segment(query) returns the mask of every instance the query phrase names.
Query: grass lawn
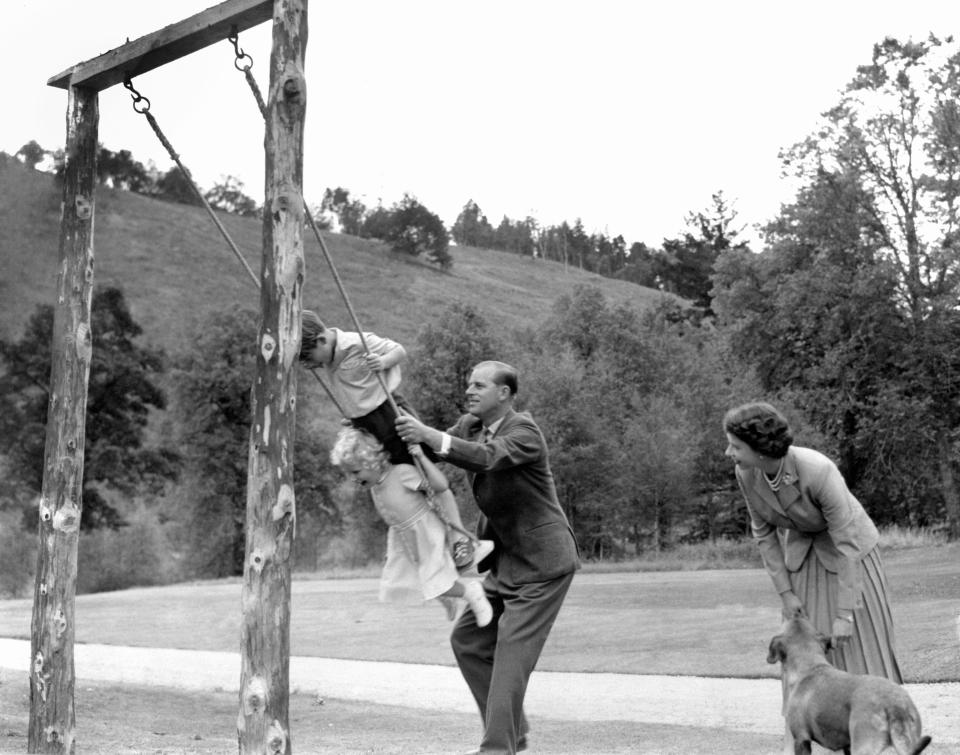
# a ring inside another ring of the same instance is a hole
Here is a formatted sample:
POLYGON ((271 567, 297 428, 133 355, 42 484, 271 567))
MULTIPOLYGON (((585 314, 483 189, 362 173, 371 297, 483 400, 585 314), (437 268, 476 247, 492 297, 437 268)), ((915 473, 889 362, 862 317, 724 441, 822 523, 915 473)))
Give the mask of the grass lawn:
MULTIPOLYGON (((777 669, 765 662, 767 643, 779 626, 779 601, 764 570, 753 569, 669 572, 593 573, 587 568, 577 576, 538 667, 547 670, 756 677, 777 675, 777 669)), ((293 582, 291 648, 292 655, 453 665, 447 640, 450 627, 439 604, 398 608, 377 603, 375 578, 331 580, 302 578, 293 582)), ((234 580, 129 590, 78 596, 76 608, 76 642, 238 652, 240 632, 240 581, 234 580)), ((960 681, 957 623, 960 606, 960 542, 948 545, 885 551, 901 665, 909 682, 960 681)), ((0 601, 0 636, 29 639, 32 603, 26 600, 0 601)))
MULTIPOLYGON (((764 571, 756 569, 667 572, 600 572, 586 568, 576 579, 539 666, 545 670, 757 677, 777 675, 778 669, 765 663, 766 645, 779 624, 779 603, 764 571)), ((79 681, 76 692, 78 753, 197 755, 236 752, 236 693, 219 691, 199 692, 125 684, 79 681)), ((447 641, 449 627, 439 606, 388 608, 377 603, 375 578, 329 579, 300 578, 293 584, 292 654, 453 665, 447 641)), ((223 581, 78 596, 76 610, 76 642, 238 651, 240 581, 223 581)), ((333 755, 392 753, 423 755, 464 751, 477 743, 477 716, 332 699, 322 701, 297 693, 290 695, 290 722, 294 752, 333 755)), ((957 626, 960 601, 960 545, 956 544, 884 551, 893 602, 901 664, 910 682, 960 680, 957 626)), ((607 754, 624 753, 774 753, 779 751, 779 736, 712 728, 609 721, 585 722, 538 720, 531 753, 607 754)), ((25 751, 29 707, 26 675, 0 671, 0 753, 25 751)), ((0 600, 0 636, 29 639, 31 600, 0 600)))

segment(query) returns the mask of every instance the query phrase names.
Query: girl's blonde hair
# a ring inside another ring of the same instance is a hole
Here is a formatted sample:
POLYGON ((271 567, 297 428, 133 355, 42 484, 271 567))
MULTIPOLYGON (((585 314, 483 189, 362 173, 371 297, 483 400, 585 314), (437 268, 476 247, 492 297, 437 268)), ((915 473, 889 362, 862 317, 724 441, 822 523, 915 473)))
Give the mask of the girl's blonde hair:
POLYGON ((355 465, 363 469, 381 469, 388 461, 388 455, 384 450, 383 445, 371 434, 353 427, 347 427, 340 430, 330 454, 331 463, 338 467, 347 464, 355 465))

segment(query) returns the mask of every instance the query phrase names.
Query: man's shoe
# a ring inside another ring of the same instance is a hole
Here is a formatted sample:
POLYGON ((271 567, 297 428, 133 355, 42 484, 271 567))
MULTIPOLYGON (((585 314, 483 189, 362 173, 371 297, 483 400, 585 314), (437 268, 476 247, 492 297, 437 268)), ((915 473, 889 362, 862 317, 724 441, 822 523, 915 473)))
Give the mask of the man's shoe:
MULTIPOLYGON (((517 750, 518 752, 526 750, 528 746, 527 740, 525 735, 519 738, 517 742, 517 750)), ((482 755, 482 751, 478 748, 468 751, 462 755, 482 755)))

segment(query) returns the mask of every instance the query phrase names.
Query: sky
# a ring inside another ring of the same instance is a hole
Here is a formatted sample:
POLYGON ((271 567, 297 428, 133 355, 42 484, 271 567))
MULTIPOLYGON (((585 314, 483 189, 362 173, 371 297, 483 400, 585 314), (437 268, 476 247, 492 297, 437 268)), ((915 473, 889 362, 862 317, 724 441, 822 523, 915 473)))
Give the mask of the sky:
MULTIPOLYGON (((781 176, 778 152, 808 136, 879 40, 953 35, 960 15, 955 2, 867 0, 674 0, 665 3, 628 0, 489 0, 479 3, 456 0, 310 0, 306 58, 307 106, 304 147, 304 194, 311 205, 319 205, 325 188, 342 186, 369 206, 393 204, 408 192, 451 226, 467 200, 473 199, 494 226, 505 215, 516 221, 530 215, 545 226, 581 218, 586 229, 656 246, 684 232, 686 214, 708 208, 717 190, 732 202, 748 240, 792 198, 797 187, 781 176)), ((159 3, 118 0, 5 0, 0 62, 5 75, 6 105, 0 120, 0 149, 12 154, 33 138, 49 151, 64 145, 67 93, 45 81, 79 63, 217 4, 211 0, 165 0, 159 3)), ((233 175, 260 204, 263 199, 263 124, 229 42, 223 41, 133 80, 165 133, 203 189, 233 175)), ((163 172, 174 165, 142 116, 132 110, 130 93, 118 85, 100 93, 100 141, 111 150, 129 149, 139 162, 153 161, 163 172)), ((271 34, 268 23, 240 34, 239 46, 253 58, 252 72, 267 95, 271 34)))

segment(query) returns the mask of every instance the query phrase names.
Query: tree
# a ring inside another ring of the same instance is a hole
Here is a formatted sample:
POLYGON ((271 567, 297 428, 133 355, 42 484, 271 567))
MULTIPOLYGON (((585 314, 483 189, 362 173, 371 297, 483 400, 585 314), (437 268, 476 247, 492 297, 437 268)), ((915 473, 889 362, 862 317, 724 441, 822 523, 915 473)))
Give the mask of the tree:
POLYGON ((361 230, 367 211, 366 206, 358 199, 351 200, 349 190, 338 187, 332 191, 329 187, 325 190, 321 205, 321 211, 333 213, 336 217, 343 233, 356 236, 361 235, 361 230))
POLYGON ((745 243, 734 243, 739 231, 733 225, 736 219, 736 213, 720 191, 712 196, 712 207, 707 210, 688 214, 686 221, 689 231, 679 238, 664 240, 662 254, 657 257, 656 278, 664 289, 692 302, 708 315, 712 314, 711 303, 711 276, 715 262, 722 252, 735 245, 745 249, 745 243))
POLYGON ((114 187, 137 192, 145 192, 153 188, 151 179, 143 165, 134 159, 129 150, 122 150, 115 152, 105 148, 101 144, 97 161, 97 175, 100 183, 109 183, 114 187))
POLYGON ((20 158, 28 168, 35 169, 38 164, 43 161, 49 153, 40 146, 34 139, 20 147, 14 157, 20 158))
POLYGON ((221 181, 203 195, 212 207, 245 217, 254 217, 258 215, 259 208, 255 200, 244 193, 244 183, 232 175, 221 176, 221 181))
POLYGON ((470 199, 463 207, 451 230, 452 237, 458 245, 465 245, 484 248, 490 248, 493 241, 494 231, 488 220, 474 200, 470 199))
MULTIPOLYGON (((154 381, 165 370, 163 353, 135 343, 142 330, 132 319, 121 290, 111 287, 96 291, 91 304, 91 327, 93 338, 85 430, 82 526, 87 529, 104 526, 117 528, 125 523, 121 514, 101 492, 115 490, 130 498, 137 493, 158 494, 166 483, 177 478, 179 457, 170 447, 145 444, 150 410, 166 408, 166 398, 154 381)), ((44 434, 48 405, 48 383, 51 367, 50 347, 53 324, 53 307, 45 305, 38 307, 19 342, 0 341, 0 449, 13 460, 12 471, 27 489, 40 493, 43 475, 44 434)))
POLYGON ((363 238, 372 238, 384 240, 390 235, 394 219, 394 211, 379 205, 371 210, 364 216, 359 235, 363 238))
POLYGON ((434 427, 451 425, 462 412, 463 398, 469 374, 478 362, 494 358, 495 351, 490 326, 476 308, 468 304, 454 303, 437 316, 435 322, 424 325, 418 334, 415 347, 407 373, 407 378, 413 389, 411 394, 413 403, 424 422, 434 427))
POLYGON ((157 196, 162 199, 186 204, 201 205, 202 203, 188 179, 177 166, 170 169, 157 180, 157 196))
MULTIPOLYGON (((176 497, 183 503, 179 519, 185 523, 179 539, 189 554, 187 572, 199 577, 224 577, 243 573, 251 391, 254 369, 257 316, 253 310, 241 309, 214 314, 175 362, 175 379, 178 391, 179 443, 185 460, 182 490, 176 497)), ((327 443, 307 426, 311 403, 307 400, 297 402, 296 508, 311 536, 336 535, 344 526, 343 515, 332 495, 337 476, 330 468, 327 443)))
POLYGON ((960 51, 954 39, 940 40, 932 35, 924 42, 901 42, 890 37, 875 46, 870 64, 860 66, 835 107, 825 113, 819 131, 784 154, 784 161, 800 178, 829 184, 852 183, 861 190, 853 195, 859 209, 869 220, 868 228, 879 258, 891 269, 895 283, 894 299, 907 330, 909 348, 904 355, 909 361, 901 397, 919 410, 918 395, 924 396, 926 409, 910 418, 930 432, 928 447, 935 449, 938 493, 954 536, 960 536, 960 492, 957 487, 955 447, 960 429, 960 407, 954 399, 960 390, 960 350, 955 339, 960 323, 956 305, 960 284, 960 113, 960 51))
POLYGON ((449 235, 441 219, 410 195, 404 195, 403 199, 393 208, 391 221, 384 240, 391 243, 393 250, 415 256, 424 254, 443 269, 448 269, 452 264, 452 258, 448 252, 449 235))
POLYGON ((248 439, 251 413, 251 385, 255 355, 256 314, 252 310, 243 309, 213 315, 188 348, 176 361, 175 371, 181 427, 180 445, 186 460, 184 520, 189 522, 185 541, 190 544, 191 570, 198 575, 213 577, 237 575, 243 571, 248 439))

